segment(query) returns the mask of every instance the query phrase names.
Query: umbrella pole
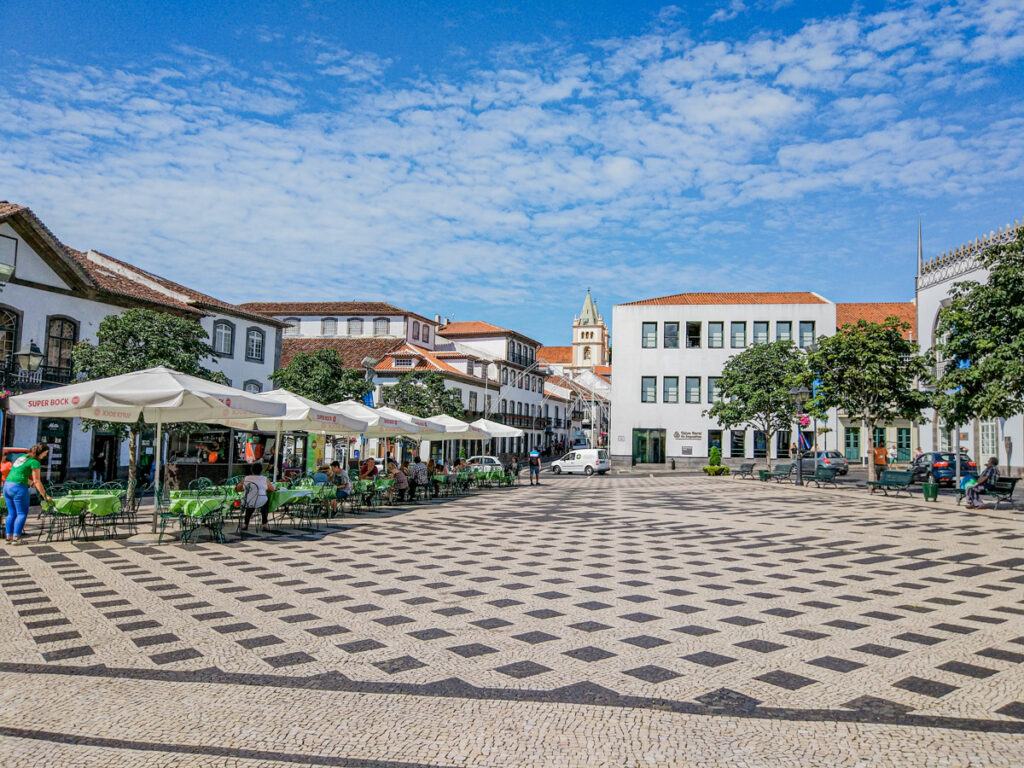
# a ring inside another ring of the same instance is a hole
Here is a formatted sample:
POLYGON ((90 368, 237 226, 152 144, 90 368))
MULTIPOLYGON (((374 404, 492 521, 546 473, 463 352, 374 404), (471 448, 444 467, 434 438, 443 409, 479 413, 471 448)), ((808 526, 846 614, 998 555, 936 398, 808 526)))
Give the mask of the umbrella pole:
POLYGON ((278 467, 282 459, 281 432, 280 422, 278 422, 278 426, 276 432, 274 455, 273 481, 276 486, 278 479, 278 467))
POLYGON ((158 412, 156 432, 156 437, 154 467, 154 508, 152 520, 152 533, 157 533, 157 519, 159 514, 161 479, 162 467, 161 468, 162 452, 162 413, 158 412))

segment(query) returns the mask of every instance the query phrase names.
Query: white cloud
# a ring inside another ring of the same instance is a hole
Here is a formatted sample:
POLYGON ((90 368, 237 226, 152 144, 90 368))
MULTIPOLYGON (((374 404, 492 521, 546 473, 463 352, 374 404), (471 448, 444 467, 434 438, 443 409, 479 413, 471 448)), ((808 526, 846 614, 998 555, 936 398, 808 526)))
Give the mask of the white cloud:
POLYGON ((787 287, 787 272, 776 265, 789 254, 792 233, 803 235, 802 252, 813 253, 815 232, 836 236, 842 219, 847 243, 856 228, 899 227, 890 210, 909 200, 977 201, 1016 194, 1024 165, 1024 104, 1000 66, 1020 65, 1021 14, 1006 0, 966 0, 962 7, 916 4, 874 15, 854 14, 806 23, 789 35, 758 33, 746 40, 694 39, 666 13, 647 34, 573 47, 566 44, 507 46, 488 64, 389 80, 391 61, 310 36, 296 43, 312 69, 297 73, 271 61, 256 74, 206 52, 183 48, 146 66, 73 67, 56 61, 27 65, 0 84, 0 172, 2 196, 29 204, 72 246, 99 248, 228 299, 382 297, 433 313, 446 307, 423 306, 424 296, 443 302, 474 301, 478 311, 515 311, 527 294, 536 304, 560 303, 586 264, 586 281, 618 298, 733 286, 787 287), (828 212, 853 207, 862 215, 837 217, 828 212))

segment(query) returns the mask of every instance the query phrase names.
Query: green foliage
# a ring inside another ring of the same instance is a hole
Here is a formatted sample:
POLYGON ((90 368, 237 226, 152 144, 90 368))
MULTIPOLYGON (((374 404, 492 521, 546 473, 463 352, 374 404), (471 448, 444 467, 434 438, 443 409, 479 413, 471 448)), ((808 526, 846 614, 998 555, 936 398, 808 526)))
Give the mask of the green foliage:
POLYGON ((464 419, 465 411, 461 398, 457 391, 445 388, 443 376, 436 372, 412 372, 399 376, 396 384, 382 388, 382 399, 384 404, 411 415, 423 418, 444 414, 457 418, 464 419))
POLYGON ((726 476, 730 474, 730 467, 723 465, 718 465, 710 464, 702 468, 702 471, 709 476, 726 476))
POLYGON ((274 372, 270 377, 276 387, 285 389, 319 403, 326 404, 349 399, 361 400, 372 391, 372 384, 366 380, 362 370, 347 368, 337 350, 322 348, 310 353, 297 353, 286 366, 274 372))
MULTIPOLYGON (((208 340, 207 334, 198 321, 186 317, 145 309, 131 309, 125 312, 106 316, 97 328, 97 343, 80 342, 73 350, 72 359, 76 375, 81 379, 90 380, 126 374, 159 366, 164 366, 185 374, 225 383, 224 375, 202 366, 203 361, 216 355, 208 340)), ((137 436, 144 428, 141 421, 131 424, 82 420, 82 428, 86 431, 94 428, 111 431, 120 439, 130 438, 129 488, 135 488, 137 461, 137 436)), ((188 429, 187 425, 179 425, 175 428, 188 429)))
POLYGON ((716 445, 709 450, 709 465, 712 467, 717 467, 721 465, 721 449, 716 445))
POLYGON ((1024 230, 1020 230, 1016 239, 989 247, 980 260, 989 271, 988 281, 982 284, 972 281, 959 282, 953 287, 951 303, 940 311, 935 335, 934 356, 939 362, 936 404, 944 421, 950 424, 964 424, 975 418, 1007 418, 1024 410, 1024 230))
MULTIPOLYGON (((921 411, 929 405, 929 396, 917 388, 918 380, 928 377, 928 364, 918 352, 917 343, 903 336, 912 326, 891 316, 881 323, 871 323, 861 320, 854 324, 846 324, 833 336, 820 338, 808 357, 809 378, 817 381, 817 393, 812 405, 820 410, 836 407, 851 416, 859 417, 866 431, 901 418, 915 422, 922 421, 921 411)), ((873 480, 874 464, 869 461, 869 478, 873 480)))
POLYGON ((727 361, 718 384, 721 399, 705 412, 726 429, 741 425, 763 432, 769 445, 777 431, 789 429, 795 420, 795 411, 788 392, 805 373, 803 357, 789 340, 751 346, 727 361))

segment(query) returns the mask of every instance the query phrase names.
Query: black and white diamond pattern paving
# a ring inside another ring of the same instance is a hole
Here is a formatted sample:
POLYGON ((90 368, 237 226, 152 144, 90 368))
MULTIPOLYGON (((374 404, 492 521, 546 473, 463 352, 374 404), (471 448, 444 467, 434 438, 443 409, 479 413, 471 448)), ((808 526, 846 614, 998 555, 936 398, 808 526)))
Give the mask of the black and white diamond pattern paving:
POLYGON ((102 542, 26 546, 0 554, 0 669, 94 667, 112 675, 148 670, 274 679, 338 675, 361 684, 387 684, 391 693, 455 679, 490 696, 521 698, 568 690, 577 698, 632 697, 632 705, 662 701, 689 702, 708 711, 853 711, 1024 724, 1024 523, 858 495, 781 490, 753 482, 674 478, 594 478, 549 480, 545 485, 484 493, 383 518, 346 520, 340 529, 252 538, 227 545, 204 544, 193 550, 102 542))

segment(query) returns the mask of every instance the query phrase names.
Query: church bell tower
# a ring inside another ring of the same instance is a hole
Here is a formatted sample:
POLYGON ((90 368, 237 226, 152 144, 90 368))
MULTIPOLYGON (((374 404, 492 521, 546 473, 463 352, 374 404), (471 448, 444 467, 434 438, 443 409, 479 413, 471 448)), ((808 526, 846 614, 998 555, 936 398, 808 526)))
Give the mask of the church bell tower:
POLYGON ((574 318, 573 329, 572 360, 572 369, 578 371, 608 365, 609 332, 588 289, 580 314, 574 318))

